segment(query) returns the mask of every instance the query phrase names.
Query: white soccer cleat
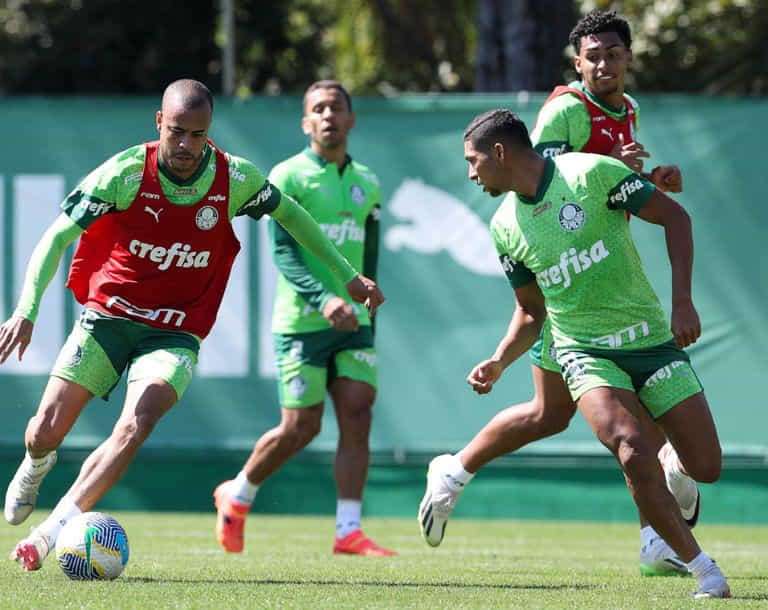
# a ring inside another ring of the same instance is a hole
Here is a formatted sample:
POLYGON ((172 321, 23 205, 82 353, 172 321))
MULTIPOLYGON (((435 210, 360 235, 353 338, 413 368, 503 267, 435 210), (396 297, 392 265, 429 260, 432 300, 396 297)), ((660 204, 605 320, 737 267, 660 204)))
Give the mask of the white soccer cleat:
POLYGON ((53 450, 45 457, 45 461, 37 466, 33 466, 28 456, 25 457, 15 474, 7 489, 5 500, 4 515, 7 522, 13 525, 17 525, 25 521, 35 508, 38 495, 39 488, 45 475, 52 469, 57 460, 57 453, 53 450))
POLYGON ((712 569, 708 570, 704 576, 699 580, 699 587, 693 595, 694 599, 721 598, 731 598, 731 593, 727 580, 717 565, 712 561, 712 569))
POLYGON ((671 547, 660 537, 655 537, 646 544, 641 547, 640 554, 640 571, 642 576, 689 576, 690 572, 685 563, 679 558, 671 547))
POLYGON ((422 536, 429 545, 435 547, 439 546, 443 539, 448 518, 452 512, 464 485, 454 479, 449 480, 447 475, 443 471, 441 464, 447 460, 456 459, 448 453, 436 457, 430 462, 428 470, 426 491, 419 508, 418 520, 422 536))
POLYGON ((35 571, 40 569, 44 560, 48 555, 54 546, 54 541, 36 530, 33 530, 28 537, 20 541, 14 548, 9 557, 12 560, 18 562, 24 571, 35 571))
POLYGON ((677 464, 677 455, 671 445, 661 461, 667 486, 679 505, 682 516, 691 529, 697 524, 700 510, 700 494, 696 481, 686 474, 681 472, 677 464))

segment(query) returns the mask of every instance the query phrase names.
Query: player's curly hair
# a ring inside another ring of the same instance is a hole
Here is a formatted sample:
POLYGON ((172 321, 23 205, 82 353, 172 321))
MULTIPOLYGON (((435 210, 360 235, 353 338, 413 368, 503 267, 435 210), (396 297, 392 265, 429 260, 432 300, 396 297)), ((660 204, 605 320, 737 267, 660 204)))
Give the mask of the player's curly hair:
POLYGON ((569 41, 575 50, 576 54, 580 53, 581 37, 607 32, 615 32, 620 38, 627 49, 631 49, 632 40, 630 27, 627 21, 621 17, 614 11, 602 11, 598 9, 594 9, 581 18, 574 27, 569 36, 569 41))

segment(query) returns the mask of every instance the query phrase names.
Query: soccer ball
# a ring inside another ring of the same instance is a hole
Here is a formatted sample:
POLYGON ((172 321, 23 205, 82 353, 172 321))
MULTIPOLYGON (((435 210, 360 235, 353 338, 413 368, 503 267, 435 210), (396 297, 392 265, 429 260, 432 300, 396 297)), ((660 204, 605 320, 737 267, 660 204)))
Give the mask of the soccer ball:
POLYGON ((117 578, 122 572, 129 559, 129 548, 126 534, 122 526, 111 516, 98 512, 86 512, 68 522, 63 528, 56 541, 55 553, 61 569, 72 580, 111 580, 117 578))

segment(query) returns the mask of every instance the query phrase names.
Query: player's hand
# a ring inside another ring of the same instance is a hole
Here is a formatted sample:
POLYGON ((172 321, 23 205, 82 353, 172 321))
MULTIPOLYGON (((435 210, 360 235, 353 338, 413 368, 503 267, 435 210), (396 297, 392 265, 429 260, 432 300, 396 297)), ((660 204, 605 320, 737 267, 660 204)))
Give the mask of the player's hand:
POLYGON ((354 301, 365 304, 372 317, 375 313, 376 309, 385 301, 385 297, 379 289, 376 282, 362 275, 358 275, 347 283, 346 287, 350 295, 354 301))
POLYGON ((477 394, 486 394, 491 392, 494 384, 502 375, 504 368, 499 361, 492 359, 487 359, 476 365, 469 374, 467 378, 468 383, 477 394))
POLYGON ((20 362, 31 340, 34 324, 27 319, 19 316, 13 316, 0 326, 0 364, 4 363, 18 346, 18 359, 20 362))
POLYGON ((700 319, 691 299, 685 299, 673 303, 671 321, 671 329, 678 347, 684 348, 696 342, 700 336, 701 330, 700 319))
POLYGON ((651 180, 657 188, 664 192, 680 193, 683 189, 682 175, 678 166, 672 165, 658 166, 653 169, 650 175, 651 180))
POLYGON ((643 159, 651 156, 640 143, 636 142, 625 143, 623 134, 620 133, 618 140, 609 154, 611 156, 623 162, 636 173, 641 173, 643 168, 643 159))
POLYGON ((358 328, 358 320, 351 305, 339 297, 333 297, 327 302, 323 308, 322 314, 331 324, 335 330, 344 331, 356 331, 358 328))

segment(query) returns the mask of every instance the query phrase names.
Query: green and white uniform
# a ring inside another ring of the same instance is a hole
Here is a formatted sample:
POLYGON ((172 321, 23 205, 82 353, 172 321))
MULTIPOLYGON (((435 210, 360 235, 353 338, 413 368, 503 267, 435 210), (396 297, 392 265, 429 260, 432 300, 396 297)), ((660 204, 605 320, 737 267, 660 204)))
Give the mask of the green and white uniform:
MULTIPOLYGON (((611 107, 592 94, 580 80, 569 83, 568 87, 582 92, 592 105, 600 110, 605 120, 601 122, 594 122, 585 102, 573 93, 565 93, 549 99, 540 110, 531 137, 534 149, 545 157, 552 157, 568 152, 608 152, 604 150, 584 150, 593 136, 593 132, 608 123, 628 123, 627 103, 632 106, 633 119, 627 127, 632 134, 636 133, 639 123, 639 104, 628 94, 624 95, 625 103, 619 108, 611 107)), ((555 359, 550 319, 546 319, 539 338, 530 350, 530 356, 534 365, 552 372, 560 372, 560 368, 555 359)))
MULTIPOLYGON (((335 377, 345 377, 377 386, 376 362, 371 321, 365 307, 353 302, 345 288, 315 257, 297 243, 276 223, 270 222, 274 256, 279 271, 272 324, 279 372, 279 391, 281 406, 290 408, 311 406, 323 402, 327 384, 335 377), (341 297, 353 307, 359 323, 359 330, 353 333, 334 330, 322 314, 323 307, 334 296, 341 297)), ((378 224, 380 197, 379 181, 370 169, 348 157, 341 168, 325 160, 308 148, 274 167, 269 176, 270 181, 297 201, 316 221, 329 239, 355 268, 368 277, 375 278, 378 250, 378 224)))
MULTIPOLYGON (((51 374, 78 383, 95 395, 106 397, 117 382, 125 368, 129 366, 128 381, 148 376, 160 377, 172 385, 180 398, 191 379, 200 343, 197 337, 188 333, 159 330, 143 324, 86 310, 62 349, 51 374)), ((55 274, 64 251, 83 231, 104 214, 120 213, 133 203, 141 185, 145 158, 145 145, 137 145, 117 154, 89 174, 68 196, 62 204, 63 213, 46 232, 34 251, 28 266, 22 293, 14 314, 34 322, 45 289, 55 274)), ((258 219, 265 214, 271 214, 317 251, 330 267, 348 281, 356 273, 323 235, 309 215, 265 179, 262 173, 249 161, 227 154, 229 170, 229 219, 243 214, 258 219)), ((206 147, 200 169, 187 180, 179 181, 159 163, 159 179, 163 193, 173 205, 195 205, 210 189, 216 173, 216 158, 211 147, 206 147)))
POLYGON ((654 417, 658 417, 684 399, 700 391, 702 387, 690 366, 687 355, 675 346, 666 316, 644 272, 630 233, 625 210, 637 214, 656 188, 617 160, 599 155, 572 153, 546 160, 545 171, 535 197, 531 199, 512 193, 506 197, 491 221, 492 235, 503 266, 513 286, 518 287, 536 280, 545 298, 557 359, 575 401, 592 388, 607 386, 635 391, 654 417))

